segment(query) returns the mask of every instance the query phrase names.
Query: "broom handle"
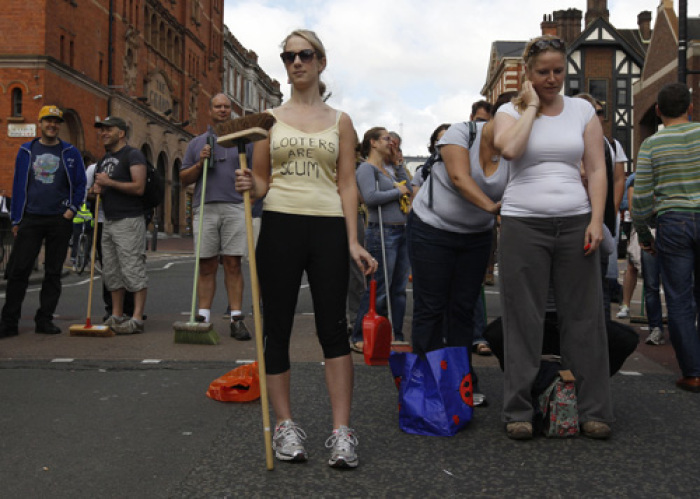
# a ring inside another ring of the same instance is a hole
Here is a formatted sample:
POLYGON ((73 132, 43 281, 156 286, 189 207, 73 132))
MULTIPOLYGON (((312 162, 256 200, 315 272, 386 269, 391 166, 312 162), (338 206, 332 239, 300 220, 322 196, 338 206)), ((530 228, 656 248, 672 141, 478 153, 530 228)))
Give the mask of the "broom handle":
POLYGON ((197 299, 198 284, 199 264, 200 251, 201 247, 202 230, 204 218, 205 199, 207 179, 207 175, 210 159, 214 149, 213 142, 213 137, 209 135, 208 144, 211 147, 210 156, 205 158, 203 167, 202 180, 202 185, 200 193, 199 214, 198 234, 195 251, 195 265, 193 283, 193 288, 191 310, 189 321, 191 323, 195 323, 195 314, 197 299))
MULTIPOLYGON (((380 237, 383 266, 385 293, 386 298, 388 319, 392 329, 392 339, 394 336, 394 328, 391 305, 389 277, 387 265, 386 250, 384 233, 382 209, 381 204, 377 206, 380 232, 380 237)), ((379 184, 378 177, 375 178, 376 186, 376 190, 379 191, 379 184)))
MULTIPOLYGON (((86 318, 86 325, 91 328, 91 311, 95 265, 96 245, 97 236, 96 225, 98 224, 93 224, 93 235, 91 249, 91 264, 89 288, 88 300, 86 318)), ((94 220, 97 221, 99 216, 100 197, 97 193, 94 220)))
MULTIPOLYGON (((252 205, 249 191, 244 191, 243 194, 246 228, 251 287, 254 317, 255 335, 260 385, 264 436, 267 470, 273 470, 274 466, 272 451, 272 443, 266 377, 262 332, 262 323, 260 309, 260 295, 256 261, 252 214, 252 205)), ((237 145, 239 156, 240 167, 243 172, 247 170, 247 159, 245 149, 245 141, 239 141, 237 145)))

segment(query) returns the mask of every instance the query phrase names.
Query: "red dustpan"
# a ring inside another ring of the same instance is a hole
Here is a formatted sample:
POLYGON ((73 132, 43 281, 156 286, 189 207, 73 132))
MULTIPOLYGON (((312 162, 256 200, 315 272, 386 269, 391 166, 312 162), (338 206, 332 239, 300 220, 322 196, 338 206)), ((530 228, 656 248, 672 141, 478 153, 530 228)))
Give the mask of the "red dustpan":
POLYGON ((366 365, 387 365, 391 350, 392 332, 392 328, 388 319, 376 313, 376 280, 373 278, 370 283, 370 296, 368 313, 364 316, 362 324, 363 332, 363 351, 366 365))

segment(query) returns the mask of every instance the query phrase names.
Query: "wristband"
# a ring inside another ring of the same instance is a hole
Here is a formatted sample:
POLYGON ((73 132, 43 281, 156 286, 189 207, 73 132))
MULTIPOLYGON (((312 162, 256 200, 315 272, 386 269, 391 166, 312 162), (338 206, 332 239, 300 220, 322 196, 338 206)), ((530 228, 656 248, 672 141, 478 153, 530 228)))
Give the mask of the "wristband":
POLYGON ((526 107, 533 107, 538 108, 539 106, 540 105, 530 104, 526 107))

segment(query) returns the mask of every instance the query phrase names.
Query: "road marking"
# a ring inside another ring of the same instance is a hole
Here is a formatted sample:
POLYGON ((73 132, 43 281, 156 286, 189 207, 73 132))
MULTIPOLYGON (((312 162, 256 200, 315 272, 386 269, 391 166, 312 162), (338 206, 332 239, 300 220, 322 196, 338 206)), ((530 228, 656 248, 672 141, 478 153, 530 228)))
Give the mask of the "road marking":
POLYGON ((145 364, 158 364, 162 362, 162 360, 160 359, 145 359, 140 363, 145 364))
POLYGON ((71 358, 56 358, 51 360, 51 363, 70 363, 74 362, 75 359, 71 358))
POLYGON ((171 262, 169 263, 164 266, 163 267, 164 270, 169 268, 174 265, 174 262, 171 262))
POLYGON ((630 376, 643 376, 643 374, 639 372, 631 371, 624 371, 620 370, 619 372, 621 375, 630 376))
POLYGON ((239 359, 235 361, 238 364, 250 364, 256 361, 253 360, 245 359, 239 359))

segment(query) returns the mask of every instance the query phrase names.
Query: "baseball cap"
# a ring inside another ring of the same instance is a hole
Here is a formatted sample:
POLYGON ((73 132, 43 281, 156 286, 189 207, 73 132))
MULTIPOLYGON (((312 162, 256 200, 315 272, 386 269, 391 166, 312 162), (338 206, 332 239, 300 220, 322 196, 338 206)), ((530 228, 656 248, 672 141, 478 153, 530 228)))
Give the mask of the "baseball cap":
POLYGON ((94 126, 97 128, 106 127, 117 127, 122 130, 127 131, 128 127, 125 121, 121 118, 114 116, 109 116, 101 121, 95 122, 94 126))
POLYGON ((38 120, 40 121, 45 118, 56 118, 63 122, 63 113, 57 106, 53 105, 47 105, 42 107, 40 111, 38 116, 38 120))

